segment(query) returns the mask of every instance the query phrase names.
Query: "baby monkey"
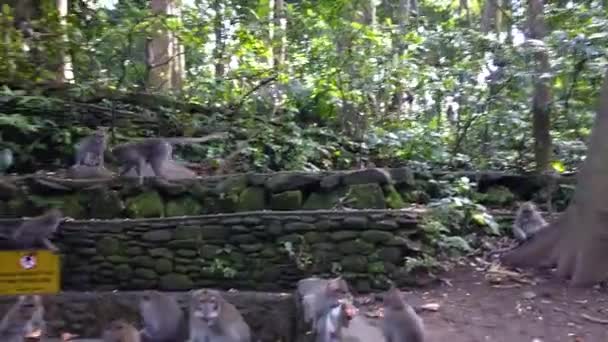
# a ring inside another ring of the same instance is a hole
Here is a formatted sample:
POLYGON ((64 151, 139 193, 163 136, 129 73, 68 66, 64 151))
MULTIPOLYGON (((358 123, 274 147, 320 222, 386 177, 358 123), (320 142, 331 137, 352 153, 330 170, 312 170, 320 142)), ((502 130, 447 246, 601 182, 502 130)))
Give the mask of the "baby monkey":
POLYGON ((90 135, 80 140, 76 145, 75 160, 74 165, 77 166, 81 165, 88 166, 96 166, 100 167, 104 166, 104 154, 107 144, 107 133, 106 129, 100 127, 90 135))
POLYGON ((63 213, 58 209, 51 209, 41 215, 27 220, 16 227, 13 232, 4 236, 10 239, 16 248, 29 249, 37 248, 42 246, 54 252, 60 251, 49 239, 57 230, 63 219, 63 213))
POLYGON ((139 180, 139 184, 143 184, 143 170, 146 164, 149 164, 156 176, 166 179, 169 177, 165 174, 166 164, 172 159, 172 145, 177 144, 203 142, 227 137, 227 133, 216 133, 198 138, 150 138, 118 145, 112 149, 112 153, 115 158, 122 168, 120 175, 124 175, 132 169, 135 169, 139 180))
POLYGON ((200 289, 192 292, 190 307, 190 338, 189 342, 251 342, 251 335, 250 328, 236 307, 224 299, 219 291, 208 289, 200 289))
POLYGON ((141 342, 141 337, 139 332, 134 326, 127 322, 123 320, 116 320, 112 321, 103 333, 102 342, 141 342))
POLYGON ((522 241, 528 240, 542 229, 547 226, 547 222, 543 218, 533 202, 524 202, 519 208, 517 212, 516 217, 513 223, 512 230, 514 235, 517 240, 522 241))
POLYGON ((382 330, 384 334, 386 342, 421 342, 425 341, 424 325, 422 320, 416 313, 413 308, 404 301, 399 290, 394 286, 386 292, 383 300, 384 314, 384 318, 382 322, 382 330))

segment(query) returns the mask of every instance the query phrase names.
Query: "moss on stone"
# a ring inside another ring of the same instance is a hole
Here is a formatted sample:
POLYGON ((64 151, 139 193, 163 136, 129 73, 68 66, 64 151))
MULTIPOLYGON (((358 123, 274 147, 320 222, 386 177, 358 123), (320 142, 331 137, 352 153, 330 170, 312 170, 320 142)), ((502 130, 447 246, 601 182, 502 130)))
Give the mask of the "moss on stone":
POLYGON ((480 199, 481 203, 489 205, 502 206, 507 206, 511 204, 515 201, 515 195, 507 188, 503 186, 496 186, 491 188, 484 194, 480 199))
POLYGON ((120 245, 119 241, 113 238, 107 237, 105 237, 98 241, 96 246, 99 253, 105 256, 108 256, 118 254, 120 251, 120 245))
POLYGON ((335 192, 312 192, 308 197, 304 203, 303 209, 310 210, 329 209, 333 209, 339 201, 339 195, 335 192))
POLYGON ((196 199, 192 197, 185 196, 170 200, 166 204, 166 217, 181 216, 189 216, 200 215, 202 212, 202 205, 196 199))
POLYGON ((263 187, 247 187, 239 194, 238 202, 236 207, 237 211, 250 211, 261 210, 265 209, 265 203, 266 197, 265 191, 263 187))
POLYGON ((143 279, 150 280, 159 278, 156 272, 150 269, 144 268, 136 268, 134 272, 134 276, 138 278, 143 279))
POLYGON ((388 208, 393 209, 400 209, 406 207, 406 204, 401 196, 397 191, 393 185, 385 185, 383 188, 385 195, 386 204, 388 208))
POLYGON ((126 211, 129 217, 136 218, 163 217, 164 215, 164 205, 161 196, 155 191, 148 191, 126 199, 126 211))
POLYGON ((157 273, 161 275, 167 274, 173 271, 173 264, 171 260, 163 258, 156 260, 155 266, 154 268, 157 273))
POLYGON ((302 192, 298 190, 291 191, 287 191, 276 194, 271 196, 270 205, 271 209, 276 210, 296 210, 301 209, 302 205, 302 192))
POLYGON ((88 204, 92 218, 109 219, 120 217, 125 207, 125 206, 117 191, 101 188, 92 190, 86 192, 87 196, 90 200, 88 204))
POLYGON ((368 184, 356 184, 350 186, 346 200, 347 206, 359 209, 386 209, 386 205, 384 195, 382 189, 378 183, 370 183, 368 184))
POLYGON ((180 290, 188 290, 193 288, 193 282, 187 275, 181 274, 171 273, 161 277, 159 285, 160 289, 163 290, 175 291, 180 290))

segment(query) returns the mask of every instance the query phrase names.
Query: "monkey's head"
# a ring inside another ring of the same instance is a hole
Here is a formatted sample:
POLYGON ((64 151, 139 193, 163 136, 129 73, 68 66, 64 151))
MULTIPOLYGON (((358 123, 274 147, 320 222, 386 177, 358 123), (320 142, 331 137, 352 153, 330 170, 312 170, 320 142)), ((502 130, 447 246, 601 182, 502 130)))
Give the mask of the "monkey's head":
POLYGON ((38 295, 23 295, 18 298, 18 315, 23 319, 29 320, 35 311, 42 308, 42 298, 38 295))
POLYGON ((43 214, 43 216, 45 223, 49 226, 54 226, 53 232, 57 230, 58 225, 62 222, 64 217, 62 211, 59 209, 55 208, 51 208, 43 214))
POLYGON ((104 341, 115 341, 119 342, 121 337, 127 334, 127 329, 132 328, 130 324, 123 320, 113 320, 108 326, 105 330, 103 335, 104 341))
POLYGON ((219 291, 207 289, 200 289, 202 290, 197 290, 192 293, 191 308, 191 315, 205 323, 210 327, 216 325, 222 313, 223 303, 224 300, 219 291))
POLYGON ((530 216, 535 212, 537 211, 536 205, 532 202, 528 201, 521 204, 520 209, 521 214, 526 216, 530 216))
POLYGON ((404 310, 405 306, 400 290, 397 287, 393 286, 385 293, 383 300, 383 305, 385 309, 393 310, 397 311, 398 310, 404 310))
POLYGON ((350 291, 347 283, 345 279, 341 277, 335 277, 337 278, 330 279, 327 283, 325 288, 325 292, 328 298, 336 299, 337 300, 341 300, 346 298, 350 295, 350 291))

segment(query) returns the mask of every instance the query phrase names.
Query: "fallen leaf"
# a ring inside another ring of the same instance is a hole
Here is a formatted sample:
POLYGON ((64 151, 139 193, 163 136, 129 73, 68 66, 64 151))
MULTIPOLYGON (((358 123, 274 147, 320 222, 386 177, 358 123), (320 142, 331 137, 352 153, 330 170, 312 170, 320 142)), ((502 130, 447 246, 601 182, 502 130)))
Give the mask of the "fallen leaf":
POLYGON ((597 317, 591 316, 587 314, 583 313, 582 315, 581 313, 581 317, 587 320, 595 323, 604 324, 608 324, 608 319, 599 318, 597 317))
POLYGON ((429 303, 419 306, 420 309, 429 311, 433 311, 435 312, 439 310, 440 306, 440 304, 438 303, 429 303))

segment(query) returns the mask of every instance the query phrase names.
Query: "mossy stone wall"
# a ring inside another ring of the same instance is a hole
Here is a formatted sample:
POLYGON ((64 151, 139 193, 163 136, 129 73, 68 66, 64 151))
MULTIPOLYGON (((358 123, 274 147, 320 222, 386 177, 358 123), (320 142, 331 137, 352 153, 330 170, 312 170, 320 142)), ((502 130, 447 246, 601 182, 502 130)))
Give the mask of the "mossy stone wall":
POLYGON ((361 211, 340 211, 258 212, 213 215, 185 218, 73 221, 63 223, 54 241, 62 251, 62 282, 64 290, 134 290, 141 289, 186 290, 202 287, 230 288, 260 290, 281 290, 293 288, 298 280, 311 275, 343 274, 359 292, 387 288, 389 278, 402 285, 415 281, 404 268, 404 256, 419 256, 423 248, 416 222, 416 213, 408 211, 365 210, 361 211))

